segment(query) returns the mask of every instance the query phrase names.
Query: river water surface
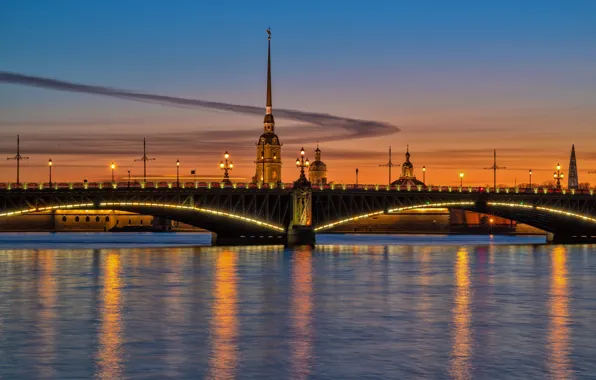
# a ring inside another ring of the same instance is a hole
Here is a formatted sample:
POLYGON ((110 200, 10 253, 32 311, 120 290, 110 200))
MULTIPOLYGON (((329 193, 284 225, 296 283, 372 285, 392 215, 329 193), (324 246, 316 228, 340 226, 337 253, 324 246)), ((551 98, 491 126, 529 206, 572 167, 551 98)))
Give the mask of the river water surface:
POLYGON ((278 247, 199 247, 209 242, 209 235, 185 234, 0 234, 0 379, 54 378, 147 379, 185 378, 240 379, 468 379, 553 379, 596 378, 596 246, 543 245, 543 238, 458 236, 319 236, 317 248, 285 249, 278 247))

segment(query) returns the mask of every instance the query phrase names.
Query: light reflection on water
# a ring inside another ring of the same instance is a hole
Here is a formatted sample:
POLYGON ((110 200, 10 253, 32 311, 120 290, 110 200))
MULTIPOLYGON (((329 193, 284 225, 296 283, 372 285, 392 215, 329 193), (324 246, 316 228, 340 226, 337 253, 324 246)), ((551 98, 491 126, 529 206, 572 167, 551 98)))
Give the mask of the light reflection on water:
POLYGON ((314 249, 285 250, 280 247, 87 249, 39 250, 0 250, 0 379, 21 378, 207 378, 216 379, 289 378, 293 379, 428 378, 551 378, 556 379, 591 378, 596 371, 593 358, 596 353, 596 259, 595 246, 476 245, 472 237, 463 245, 460 236, 456 245, 375 245, 368 239, 361 245, 324 244, 314 249))
POLYGON ((97 356, 97 376, 101 379, 114 379, 122 377, 122 363, 123 357, 122 344, 121 285, 121 259, 119 253, 111 250, 107 255, 104 267, 105 271, 103 278, 103 289, 101 299, 101 309, 100 311, 101 319, 99 331, 99 348, 97 356))
POLYGON ((552 251, 552 267, 549 310, 549 335, 548 339, 549 345, 549 371, 552 378, 559 379, 569 379, 574 378, 569 360, 570 351, 569 338, 569 323, 570 317, 568 304, 569 300, 567 277, 566 256, 567 253, 565 247, 559 246, 552 251))
POLYGON ((453 326, 452 363, 451 373, 453 378, 458 379, 467 379, 471 378, 470 362, 471 350, 470 323, 471 325, 470 304, 470 277, 469 270, 468 253, 465 248, 461 248, 456 254, 455 265, 455 287, 453 315, 453 326))
POLYGON ((234 378, 236 373, 237 351, 237 312, 236 265, 237 257, 236 253, 228 250, 224 250, 217 255, 213 291, 214 298, 213 303, 213 316, 211 321, 212 341, 212 351, 209 365, 210 367, 210 378, 217 379, 229 379, 234 378))

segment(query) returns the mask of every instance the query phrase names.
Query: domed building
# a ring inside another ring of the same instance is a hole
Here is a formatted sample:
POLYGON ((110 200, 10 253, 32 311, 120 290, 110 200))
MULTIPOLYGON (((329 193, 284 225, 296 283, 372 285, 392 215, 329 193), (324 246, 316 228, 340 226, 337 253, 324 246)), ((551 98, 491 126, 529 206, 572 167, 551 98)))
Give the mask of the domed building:
POLYGON ((406 161, 402 164, 402 168, 401 175, 396 181, 392 182, 392 185, 405 186, 416 186, 420 185, 425 186, 423 182, 417 179, 414 174, 414 169, 413 165, 410 161, 409 146, 405 155, 406 161))
POLYGON ((321 151, 319 148, 318 143, 315 152, 315 161, 312 162, 309 167, 309 181, 313 184, 317 184, 322 185, 327 184, 327 168, 325 163, 321 161, 321 151))

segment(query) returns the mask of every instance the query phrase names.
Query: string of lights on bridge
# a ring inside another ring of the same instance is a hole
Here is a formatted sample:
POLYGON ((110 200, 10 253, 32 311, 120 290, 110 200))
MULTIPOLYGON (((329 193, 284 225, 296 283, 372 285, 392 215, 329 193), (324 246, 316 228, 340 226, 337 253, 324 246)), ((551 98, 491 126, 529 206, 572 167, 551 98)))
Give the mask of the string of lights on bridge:
MULTIPOLYGON (((124 207, 169 208, 201 213, 205 213, 217 216, 228 218, 247 223, 259 226, 280 232, 284 231, 283 227, 241 215, 210 209, 192 206, 162 203, 138 202, 101 202, 97 207, 124 207)), ((322 231, 338 225, 371 217, 387 213, 396 213, 404 211, 419 209, 445 208, 456 207, 470 207, 474 206, 474 202, 470 201, 460 201, 456 202, 447 202, 429 203, 395 208, 368 213, 340 220, 313 228, 317 232, 322 231)), ((487 202, 488 206, 499 207, 533 209, 549 213, 571 217, 596 224, 596 218, 580 214, 554 208, 524 204, 523 202, 519 203, 503 202, 487 202)), ((21 215, 31 213, 63 209, 82 209, 96 206, 92 203, 75 203, 73 204, 66 204, 22 209, 8 212, 0 213, 0 217, 8 217, 21 215)))

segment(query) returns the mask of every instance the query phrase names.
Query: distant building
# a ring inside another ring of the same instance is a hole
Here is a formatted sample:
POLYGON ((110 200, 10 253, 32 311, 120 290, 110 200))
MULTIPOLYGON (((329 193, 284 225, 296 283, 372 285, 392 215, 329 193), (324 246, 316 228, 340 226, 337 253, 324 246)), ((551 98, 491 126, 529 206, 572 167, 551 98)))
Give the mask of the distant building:
POLYGON ((321 161, 321 151, 319 148, 318 143, 315 152, 315 160, 310 164, 309 171, 309 181, 313 184, 327 184, 327 168, 325 163, 321 161))
POLYGON ((267 183, 276 182, 281 182, 281 172, 282 168, 281 153, 281 149, 282 145, 278 137, 275 133, 275 124, 272 112, 271 64, 271 51, 270 46, 271 34, 268 29, 268 57, 267 80, 266 114, 264 118, 264 132, 260 137, 256 145, 257 149, 256 164, 256 175, 252 178, 253 182, 260 182, 267 183))
POLYGON ((414 174, 414 169, 413 165, 410 161, 410 155, 408 147, 406 154, 405 153, 406 161, 402 165, 401 175, 396 181, 392 182, 392 185, 407 186, 416 186, 420 185, 424 186, 425 184, 421 181, 416 178, 414 174))
POLYGON ((574 145, 573 143, 570 158, 569 168, 568 173, 568 189, 578 189, 579 185, 577 167, 574 145))

